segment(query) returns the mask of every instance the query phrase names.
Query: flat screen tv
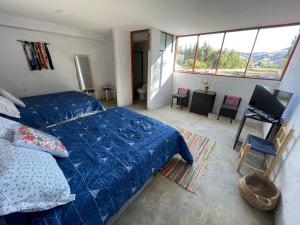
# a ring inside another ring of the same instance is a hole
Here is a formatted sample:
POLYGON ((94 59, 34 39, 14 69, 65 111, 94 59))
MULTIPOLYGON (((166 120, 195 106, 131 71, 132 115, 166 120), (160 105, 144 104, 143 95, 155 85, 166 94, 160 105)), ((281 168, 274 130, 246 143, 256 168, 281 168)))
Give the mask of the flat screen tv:
POLYGON ((261 111, 266 114, 272 117, 277 118, 281 118, 281 117, 287 106, 292 96, 292 93, 287 92, 276 89, 273 89, 265 86, 257 85, 256 86, 253 93, 253 94, 249 103, 250 106, 261 111))

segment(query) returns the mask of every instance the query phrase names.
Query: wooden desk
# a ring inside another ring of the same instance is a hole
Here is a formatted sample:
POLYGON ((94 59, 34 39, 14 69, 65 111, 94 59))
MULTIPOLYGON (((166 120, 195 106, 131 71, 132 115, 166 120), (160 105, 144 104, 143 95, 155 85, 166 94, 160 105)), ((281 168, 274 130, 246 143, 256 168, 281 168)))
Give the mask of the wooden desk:
POLYGON ((244 125, 246 121, 246 119, 251 119, 263 122, 272 124, 272 125, 265 139, 270 141, 272 142, 274 137, 278 131, 283 122, 284 121, 280 118, 281 119, 275 118, 273 118, 267 115, 263 115, 251 110, 249 106, 248 108, 246 108, 244 115, 240 123, 240 125, 237 131, 237 133, 235 139, 233 148, 235 149, 238 142, 239 142, 239 138, 242 131, 244 125))

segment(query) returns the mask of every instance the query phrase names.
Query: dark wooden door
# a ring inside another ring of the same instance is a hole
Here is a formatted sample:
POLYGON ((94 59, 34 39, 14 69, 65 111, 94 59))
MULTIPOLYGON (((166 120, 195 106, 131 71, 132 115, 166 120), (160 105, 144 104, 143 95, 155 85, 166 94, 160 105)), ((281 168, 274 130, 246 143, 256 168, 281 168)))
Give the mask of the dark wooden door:
POLYGON ((133 64, 134 86, 134 97, 137 98, 138 96, 138 94, 137 89, 141 87, 142 87, 143 83, 144 83, 143 78, 144 77, 143 72, 144 74, 143 67, 143 52, 134 51, 133 56, 133 64))

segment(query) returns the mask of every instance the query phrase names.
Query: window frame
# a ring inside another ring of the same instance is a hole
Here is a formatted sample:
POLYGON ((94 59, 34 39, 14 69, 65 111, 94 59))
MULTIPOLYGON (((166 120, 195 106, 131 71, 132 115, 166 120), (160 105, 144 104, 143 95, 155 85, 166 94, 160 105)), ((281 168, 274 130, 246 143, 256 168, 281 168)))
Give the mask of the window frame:
POLYGON ((168 33, 163 31, 161 31, 161 34, 165 36, 164 48, 162 49, 163 48, 158 49, 162 52, 163 52, 165 51, 167 46, 167 42, 168 36, 170 36, 172 40, 171 53, 173 53, 174 41, 174 35, 168 33))
POLYGON ((291 26, 300 25, 300 22, 296 22, 298 23, 293 23, 276 25, 262 26, 246 28, 235 29, 212 32, 198 33, 195 34, 181 35, 176 36, 175 49, 173 68, 173 72, 181 73, 186 74, 206 75, 224 77, 229 77, 247 79, 269 80, 274 81, 281 81, 283 78, 286 72, 292 57, 293 57, 296 48, 299 43, 300 39, 300 30, 298 36, 285 65, 283 69, 281 74, 280 79, 267 78, 255 77, 249 77, 245 76, 247 71, 248 66, 251 59, 251 57, 261 29, 274 28, 284 27, 291 26), (246 31, 249 30, 257 30, 256 36, 252 46, 243 76, 226 75, 218 74, 217 75, 220 60, 223 49, 226 34, 230 32, 246 31), (195 72, 195 66, 197 55, 198 55, 199 39, 201 35, 216 34, 218 33, 224 33, 223 38, 219 54, 215 73, 211 73, 195 72), (197 36, 197 41, 195 51, 194 60, 192 68, 192 71, 176 71, 176 60, 178 45, 178 38, 184 37, 188 37, 191 36, 197 36))
POLYGON ((195 55, 193 69, 194 74, 198 74, 213 75, 217 75, 218 68, 222 52, 223 48, 226 35, 226 32, 216 32, 212 33, 209 33, 198 35, 195 55), (197 59, 198 55, 199 44, 199 40, 201 35, 218 34, 218 33, 223 34, 222 40, 219 52, 216 66, 216 70, 215 73, 210 73, 196 72, 194 71, 195 67, 195 63, 197 59))
POLYGON ((173 72, 175 71, 181 73, 181 72, 184 73, 194 73, 194 69, 195 65, 196 55, 198 51, 198 47, 197 45, 199 41, 199 35, 198 35, 192 34, 194 35, 183 35, 187 37, 194 36, 196 36, 196 40, 195 51, 193 61, 192 67, 191 69, 193 70, 189 71, 176 71, 176 58, 178 46, 178 38, 182 37, 184 36, 176 36, 175 43, 175 50, 174 57, 173 68, 173 72))

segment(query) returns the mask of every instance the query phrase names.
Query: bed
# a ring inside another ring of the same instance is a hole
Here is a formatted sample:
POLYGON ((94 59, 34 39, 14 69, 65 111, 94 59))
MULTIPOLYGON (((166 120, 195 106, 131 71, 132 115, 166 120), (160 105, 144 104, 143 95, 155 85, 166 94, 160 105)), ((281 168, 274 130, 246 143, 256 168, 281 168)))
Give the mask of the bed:
POLYGON ((76 201, 46 211, 31 213, 17 213, 5 216, 8 225, 83 225, 106 224, 121 208, 131 197, 135 195, 152 176, 157 173, 162 166, 178 152, 187 163, 192 164, 193 159, 183 138, 177 130, 156 120, 123 108, 115 108, 93 114, 89 116, 70 121, 48 128, 43 128, 42 130, 56 136, 64 143, 70 154, 69 158, 56 160, 66 177, 71 188, 71 192, 76 194, 76 201))
POLYGON ((63 92, 41 95, 21 98, 26 105, 26 107, 18 107, 21 115, 21 119, 14 119, 23 124, 30 126, 34 128, 39 128, 51 125, 67 120, 75 118, 84 114, 103 110, 103 107, 100 101, 92 97, 77 91, 66 91, 68 92, 63 92))

